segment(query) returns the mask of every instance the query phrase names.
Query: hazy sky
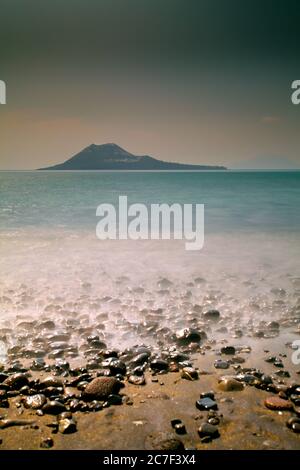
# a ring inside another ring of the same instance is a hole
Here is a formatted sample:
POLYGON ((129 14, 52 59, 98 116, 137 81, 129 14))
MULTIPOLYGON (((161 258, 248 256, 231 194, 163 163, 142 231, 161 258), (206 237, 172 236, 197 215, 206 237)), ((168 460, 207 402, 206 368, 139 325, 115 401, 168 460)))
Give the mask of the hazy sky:
POLYGON ((0 78, 7 84, 7 105, 0 105, 0 169, 30 169, 62 162, 91 143, 115 142, 133 153, 151 155, 165 160, 209 164, 224 164, 232 167, 258 166, 300 166, 299 138, 300 134, 300 107, 291 103, 291 82, 300 78, 300 4, 298 0, 72 0, 0 0, 0 78))

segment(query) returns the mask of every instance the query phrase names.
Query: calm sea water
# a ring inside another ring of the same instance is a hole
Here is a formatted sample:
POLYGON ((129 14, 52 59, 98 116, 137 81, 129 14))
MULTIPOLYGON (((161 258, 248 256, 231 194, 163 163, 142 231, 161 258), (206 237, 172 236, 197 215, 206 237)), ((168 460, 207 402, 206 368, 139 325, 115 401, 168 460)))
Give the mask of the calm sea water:
POLYGON ((157 320, 157 325, 173 329, 189 325, 189 314, 195 304, 208 308, 219 308, 225 316, 229 316, 238 328, 251 323, 292 314, 300 309, 300 172, 228 172, 172 173, 112 172, 0 172, 0 325, 13 327, 20 318, 54 319, 62 332, 70 318, 79 325, 94 329, 99 313, 108 315, 104 329, 99 332, 108 344, 120 346, 155 341, 155 335, 143 336, 148 313, 159 308, 163 313, 157 320), (119 195, 127 195, 130 203, 196 203, 205 205, 205 242, 202 251, 187 252, 182 240, 160 241, 101 241, 96 238, 96 208, 101 202, 117 203, 119 195))
POLYGON ((153 203, 205 203, 205 232, 235 232, 239 231, 299 233, 300 223, 300 172, 229 172, 177 172, 172 173, 152 172, 0 172, 0 231, 31 227, 35 228, 44 227, 94 230, 96 221, 95 214, 96 208, 101 202, 116 203, 120 194, 128 196, 129 203, 139 202, 148 204, 153 203))

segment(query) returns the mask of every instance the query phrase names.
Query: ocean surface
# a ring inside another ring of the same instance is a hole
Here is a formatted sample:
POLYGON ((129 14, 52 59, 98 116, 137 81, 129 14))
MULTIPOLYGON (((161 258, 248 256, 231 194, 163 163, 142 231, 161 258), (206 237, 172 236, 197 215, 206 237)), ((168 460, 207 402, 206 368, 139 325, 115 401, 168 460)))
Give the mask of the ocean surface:
POLYGON ((102 337, 108 345, 121 347, 134 344, 149 343, 157 344, 162 338, 154 332, 167 327, 173 329, 188 326, 198 308, 218 308, 223 315, 232 317, 235 328, 254 326, 267 319, 288 315, 300 309, 300 172, 292 171, 233 171, 213 172, 0 172, 0 326, 18 328, 18 322, 35 318, 40 320, 54 318, 58 331, 63 331, 67 322, 74 322, 74 344, 80 340, 77 325, 84 326, 102 337), (186 251, 183 240, 98 240, 96 236, 96 209, 100 203, 117 203, 120 195, 128 195, 128 203, 204 204, 205 221, 204 246, 201 251, 186 251))

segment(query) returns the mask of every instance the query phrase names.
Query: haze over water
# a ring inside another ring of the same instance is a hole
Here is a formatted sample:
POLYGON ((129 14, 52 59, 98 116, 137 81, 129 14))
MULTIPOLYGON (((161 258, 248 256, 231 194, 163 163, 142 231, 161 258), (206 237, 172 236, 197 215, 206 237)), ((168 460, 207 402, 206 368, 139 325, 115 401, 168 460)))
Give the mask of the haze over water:
POLYGON ((176 173, 110 172, 0 172, 0 209, 1 267, 0 290, 1 327, 12 326, 25 319, 55 319, 59 332, 74 322, 74 345, 78 342, 77 326, 91 327, 109 346, 120 347, 144 343, 156 345, 163 337, 154 333, 160 328, 178 329, 189 325, 196 313, 195 304, 204 308, 218 308, 224 316, 231 317, 234 328, 253 327, 263 320, 279 318, 299 308, 300 296, 300 210, 300 172, 180 172, 176 173), (205 239, 203 251, 185 252, 184 241, 121 241, 115 240, 101 241, 96 238, 96 207, 103 202, 117 204, 119 195, 127 195, 129 203, 196 203, 205 205, 205 239))

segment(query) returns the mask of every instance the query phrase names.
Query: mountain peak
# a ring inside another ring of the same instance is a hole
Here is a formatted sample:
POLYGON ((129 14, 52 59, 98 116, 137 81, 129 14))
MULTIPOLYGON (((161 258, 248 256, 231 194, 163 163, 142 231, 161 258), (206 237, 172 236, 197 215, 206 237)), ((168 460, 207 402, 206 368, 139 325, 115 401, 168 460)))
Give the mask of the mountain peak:
POLYGON ((75 155, 63 163, 47 168, 42 168, 45 170, 210 170, 227 169, 223 167, 182 164, 162 161, 146 155, 138 156, 130 153, 115 143, 107 143, 103 144, 91 144, 75 155))

